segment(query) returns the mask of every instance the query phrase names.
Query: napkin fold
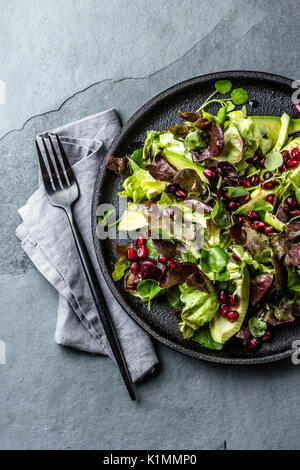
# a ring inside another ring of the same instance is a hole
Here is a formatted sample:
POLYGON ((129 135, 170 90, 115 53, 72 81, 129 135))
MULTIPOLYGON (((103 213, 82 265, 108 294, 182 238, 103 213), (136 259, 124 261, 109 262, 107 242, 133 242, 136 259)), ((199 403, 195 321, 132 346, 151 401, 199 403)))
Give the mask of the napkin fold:
MULTIPOLYGON (((49 204, 39 172, 39 187, 24 206, 18 210, 23 221, 16 230, 17 237, 21 240, 23 249, 43 276, 56 288, 59 294, 58 312, 55 339, 56 343, 92 353, 105 355, 113 359, 113 355, 94 304, 87 280, 82 269, 67 217, 64 211, 49 204)), ((132 321, 115 299, 110 291, 100 270, 93 245, 91 222, 91 204, 94 185, 99 166, 103 161, 104 154, 121 127, 118 115, 113 108, 51 131, 46 132, 37 137, 47 138, 50 133, 57 133, 62 142, 80 188, 80 197, 74 206, 74 215, 90 255, 111 314, 133 381, 137 382, 153 370, 158 361, 153 345, 149 336, 132 321)))

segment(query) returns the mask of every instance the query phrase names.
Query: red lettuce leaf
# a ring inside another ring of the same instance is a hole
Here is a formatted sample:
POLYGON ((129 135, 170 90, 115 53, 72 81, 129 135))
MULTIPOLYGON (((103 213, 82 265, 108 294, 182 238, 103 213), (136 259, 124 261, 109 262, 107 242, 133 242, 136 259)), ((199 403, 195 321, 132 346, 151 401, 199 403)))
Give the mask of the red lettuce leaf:
POLYGON ((196 264, 189 262, 183 262, 168 270, 165 278, 160 282, 160 287, 167 288, 186 282, 189 286, 193 287, 197 286, 206 292, 210 292, 212 288, 210 280, 207 277, 197 266, 196 264))
POLYGON ((274 276, 273 274, 263 274, 256 277, 252 280, 251 279, 250 298, 250 302, 253 307, 266 295, 271 286, 273 282, 274 276))
POLYGON ((192 156, 194 162, 200 162, 209 158, 215 157, 221 154, 223 150, 224 146, 224 136, 223 132, 221 128, 214 123, 208 131, 209 137, 209 143, 207 148, 200 154, 194 153, 192 156))
POLYGON ((119 158, 112 156, 110 156, 108 160, 107 167, 109 170, 113 171, 119 175, 124 179, 130 176, 130 174, 129 161, 127 157, 119 158))
POLYGON ((195 170, 186 168, 185 169, 179 170, 176 174, 173 179, 173 183, 177 184, 182 188, 189 192, 198 193, 201 191, 202 185, 201 180, 199 176, 195 170))
POLYGON ((150 261, 145 260, 141 264, 140 273, 141 277, 143 280, 147 279, 151 279, 159 281, 162 278, 163 272, 160 268, 150 261))
POLYGON ((296 267, 300 266, 300 222, 294 222, 284 227, 283 231, 278 234, 271 236, 271 242, 275 253, 279 260, 282 260, 286 266, 291 266, 296 267))
POLYGON ((157 180, 163 181, 172 182, 174 178, 177 173, 177 169, 172 166, 164 157, 162 153, 158 153, 154 158, 152 164, 147 166, 147 169, 151 175, 151 176, 157 180))

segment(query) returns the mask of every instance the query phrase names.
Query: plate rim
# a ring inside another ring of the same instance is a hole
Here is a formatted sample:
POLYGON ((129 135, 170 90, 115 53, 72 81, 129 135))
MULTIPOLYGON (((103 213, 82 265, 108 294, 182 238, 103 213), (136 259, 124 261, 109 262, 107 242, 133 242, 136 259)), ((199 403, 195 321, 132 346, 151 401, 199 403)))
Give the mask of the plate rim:
POLYGON ((220 71, 202 75, 179 82, 169 87, 151 98, 136 111, 126 122, 120 130, 107 150, 98 171, 95 182, 92 199, 91 218, 91 224, 93 240, 93 245, 96 255, 97 261, 106 283, 118 303, 130 318, 140 327, 158 341, 175 350, 188 356, 198 359, 220 364, 241 365, 249 365, 276 362, 291 357, 294 349, 290 349, 275 354, 271 354, 259 357, 244 358, 236 358, 212 356, 203 352, 192 350, 174 342, 158 332, 139 317, 135 310, 123 302, 120 294, 107 269, 102 252, 102 245, 96 234, 97 224, 96 210, 98 205, 99 195, 99 189, 104 175, 107 170, 106 163, 108 156, 114 148, 118 146, 120 142, 130 129, 135 122, 142 117, 149 108, 154 107, 163 99, 183 89, 205 81, 229 78, 249 78, 250 76, 256 79, 271 81, 284 85, 292 85, 292 79, 280 75, 264 72, 245 70, 232 70, 230 71, 220 71))

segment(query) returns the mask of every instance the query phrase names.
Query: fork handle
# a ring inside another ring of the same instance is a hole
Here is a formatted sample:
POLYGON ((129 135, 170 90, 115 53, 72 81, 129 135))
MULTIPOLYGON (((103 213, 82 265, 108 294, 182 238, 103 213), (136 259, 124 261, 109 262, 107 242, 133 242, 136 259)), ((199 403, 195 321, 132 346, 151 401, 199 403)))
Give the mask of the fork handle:
POLYGON ((101 321, 108 340, 124 381, 130 396, 132 400, 136 400, 136 396, 134 386, 131 379, 126 361, 109 312, 103 293, 86 247, 78 227, 75 220, 71 209, 65 209, 72 231, 81 262, 83 268, 99 315, 101 321))

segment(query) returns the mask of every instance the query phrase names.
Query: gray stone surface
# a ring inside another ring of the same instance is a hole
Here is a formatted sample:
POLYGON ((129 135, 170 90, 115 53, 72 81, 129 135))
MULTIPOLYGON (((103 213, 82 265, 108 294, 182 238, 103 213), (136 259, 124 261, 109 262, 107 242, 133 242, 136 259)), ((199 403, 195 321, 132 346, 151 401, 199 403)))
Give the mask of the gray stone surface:
POLYGON ((299 449, 300 425, 299 401, 300 371, 288 361, 269 365, 243 368, 215 365, 194 360, 157 344, 162 367, 159 373, 138 387, 139 403, 130 402, 117 370, 109 360, 57 347, 53 340, 57 303, 56 293, 34 268, 24 255, 14 233, 19 220, 16 210, 36 188, 37 168, 33 139, 39 132, 113 106, 118 109, 124 121, 150 97, 177 82, 201 74, 221 70, 243 69, 268 71, 299 79, 299 2, 290 0, 285 2, 233 0, 222 1, 184 0, 161 1, 133 0, 78 0, 32 1, 2 0, 0 23, 0 79, 6 81, 7 105, 0 105, 1 210, 0 277, 0 337, 7 345, 7 364, 0 366, 0 449, 35 449, 139 449, 221 449, 226 441, 228 449, 299 449))

